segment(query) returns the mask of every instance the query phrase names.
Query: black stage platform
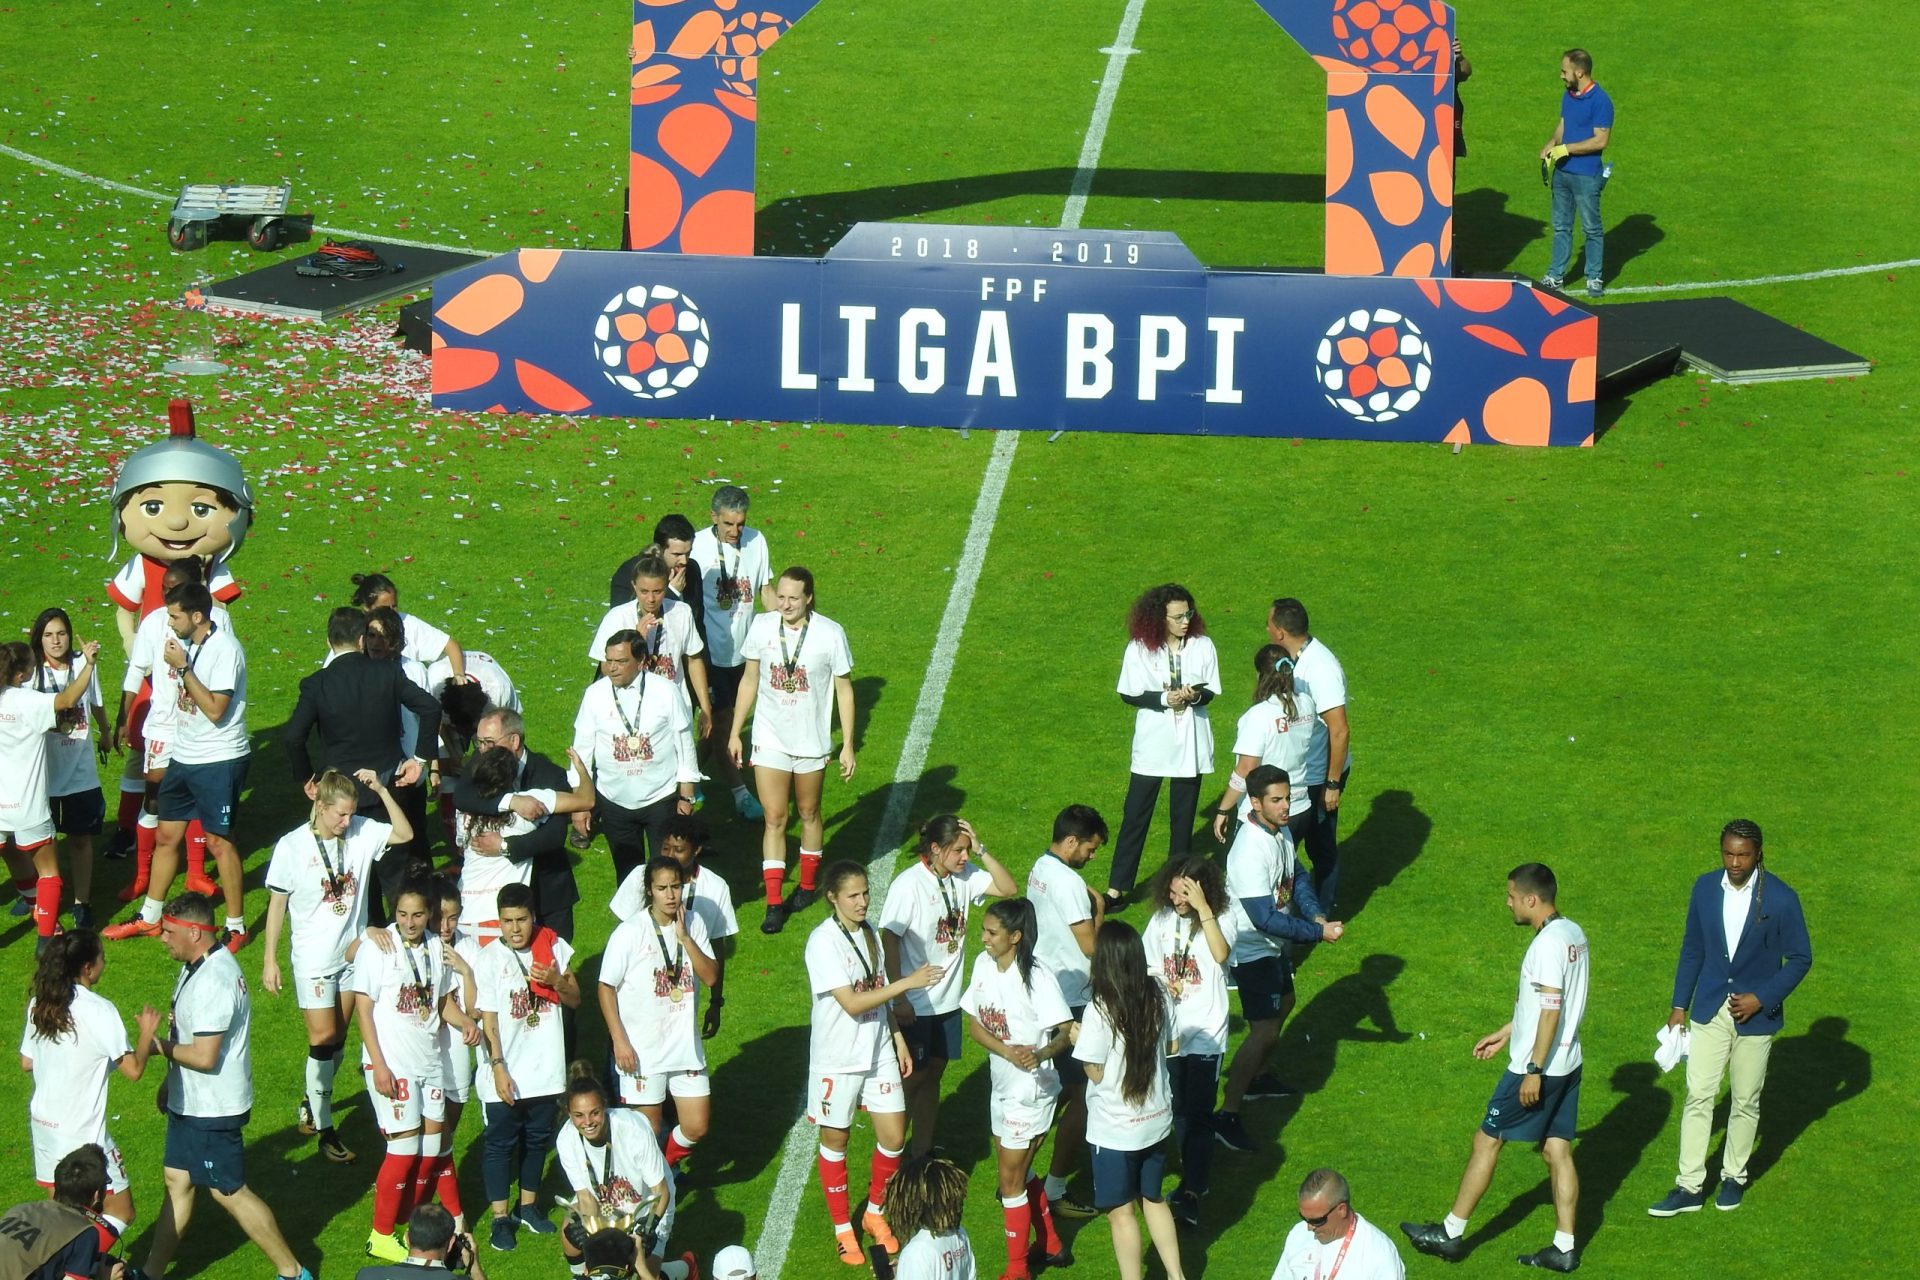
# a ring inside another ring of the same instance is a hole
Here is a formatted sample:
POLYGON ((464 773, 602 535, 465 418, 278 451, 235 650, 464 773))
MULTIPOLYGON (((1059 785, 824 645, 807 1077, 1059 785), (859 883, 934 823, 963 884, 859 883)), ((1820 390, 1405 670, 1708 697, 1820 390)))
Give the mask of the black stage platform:
POLYGON ((312 245, 268 267, 208 286, 202 291, 208 305, 225 309, 305 319, 326 320, 425 287, 435 277, 486 258, 484 254, 396 245, 374 241, 366 242, 392 268, 383 274, 355 280, 332 276, 312 277, 298 275, 295 267, 313 251, 312 245))
POLYGON ((1598 392, 1602 399, 1629 391, 1674 371, 1679 362, 1729 384, 1863 375, 1872 367, 1866 359, 1726 296, 1605 304, 1594 308, 1600 318, 1598 392))

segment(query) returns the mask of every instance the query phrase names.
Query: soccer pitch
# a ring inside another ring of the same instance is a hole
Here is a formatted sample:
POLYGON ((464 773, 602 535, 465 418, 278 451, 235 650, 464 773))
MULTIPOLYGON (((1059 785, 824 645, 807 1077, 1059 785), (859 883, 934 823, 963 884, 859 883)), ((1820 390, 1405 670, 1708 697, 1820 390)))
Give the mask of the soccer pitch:
MULTIPOLYGON (((1608 1275, 1905 1274, 1897 1250, 1917 1218, 1889 1176, 1911 1163, 1919 1008, 1899 906, 1917 879, 1891 827, 1914 797, 1916 450, 1913 271, 1894 269, 1737 287, 1732 296, 1882 362, 1865 379, 1732 388, 1685 375, 1603 406, 1593 450, 1543 450, 994 433, 773 424, 435 415, 425 404, 426 366, 391 343, 393 304, 329 326, 188 313, 172 304, 185 289, 262 264, 238 241, 173 255, 163 240, 166 203, 185 181, 293 181, 295 206, 340 229, 487 250, 616 245, 626 156, 626 5, 206 3, 115 7, 46 0, 0 15, 0 495, 9 637, 54 603, 112 649, 108 489, 119 458, 162 433, 169 396, 193 397, 204 437, 241 457, 259 500, 235 619, 251 661, 252 790, 240 824, 253 919, 264 913, 264 851, 306 816, 277 735, 353 571, 389 572, 409 608, 500 659, 522 688, 535 750, 563 749, 608 574, 669 510, 700 518, 718 481, 747 485, 778 567, 805 563, 852 640, 861 721, 859 774, 827 789, 828 858, 885 856, 898 824, 957 809, 1022 876, 1062 804, 1091 802, 1118 828, 1132 715, 1112 694, 1131 599, 1167 579, 1192 590, 1223 656, 1214 731, 1225 756, 1270 598, 1296 594, 1349 671, 1356 764, 1341 829, 1346 938, 1310 957, 1276 1063, 1307 1095, 1246 1108, 1259 1153, 1219 1153, 1201 1228, 1181 1233, 1188 1274, 1264 1279, 1278 1255, 1305 1171, 1333 1164, 1376 1225, 1443 1214, 1497 1068, 1467 1050, 1506 1018, 1523 943, 1501 904, 1509 867, 1545 860, 1594 949, 1580 1161, 1583 1267, 1608 1275), (1683 1082, 1651 1066, 1692 878, 1713 867, 1719 826, 1739 815, 1767 828, 1770 869, 1800 891, 1817 955, 1774 1050, 1752 1190, 1741 1213, 1656 1222, 1642 1211, 1671 1185, 1683 1082), (211 344, 232 372, 190 382, 158 372, 168 357, 211 344), (971 536, 984 558, 965 619, 949 615, 971 536)), ((1724 13, 1628 0, 1601 10, 1462 5, 1469 153, 1458 164, 1458 268, 1545 272, 1547 204, 1534 158, 1555 120, 1559 53, 1584 45, 1619 109, 1605 209, 1613 292, 1900 262, 1920 254, 1920 222, 1908 210, 1920 89, 1869 52, 1887 19, 1861 0, 1777 12, 1731 33, 1724 13)), ((772 51, 760 73, 760 250, 817 255, 859 219, 1059 224, 1125 2, 1014 4, 822 4, 772 51)), ((1145 0, 1082 220, 1085 226, 1176 231, 1209 266, 1308 265, 1320 261, 1323 76, 1251 2, 1145 0)), ((806 1167, 797 1208, 777 1193, 804 1076, 801 949, 819 906, 775 939, 759 935, 758 834, 709 783, 710 865, 733 881, 744 928, 714 1063, 714 1131, 697 1151, 674 1245, 711 1253, 792 1219, 783 1277, 839 1274, 818 1189, 806 1167)), ((293 1126, 304 1039, 296 1010, 259 989, 259 942, 239 957, 253 985, 256 1103, 248 1170, 306 1264, 334 1276, 360 1267, 380 1143, 350 1070, 338 1089, 353 1168, 327 1165, 293 1126)), ((1510 1150, 1479 1213, 1462 1275, 1505 1274, 1552 1232, 1543 1165, 1510 1150)), ((941 1145, 973 1173, 967 1223, 982 1273, 1001 1268, 981 1055, 972 1047, 947 1074, 941 1145)), ((134 1174, 136 1262, 160 1201, 161 1127, 146 1084, 114 1084, 108 1119, 134 1174)), ((151 943, 112 943, 102 991, 126 1016, 167 999, 174 969, 151 943)), ((258 1276, 266 1264, 204 1197, 175 1273, 258 1276)), ((607 851, 582 856, 578 948, 596 958, 611 928, 607 851)), ((560 1275, 557 1245, 527 1239, 483 1261, 498 1280, 560 1275)), ((0 972, 22 994, 33 962, 30 921, 0 933, 0 972)), ((1105 1224, 1081 1227, 1076 1277, 1115 1275, 1105 1224)), ((20 1105, 3 1193, 35 1196, 20 1105)), ((469 1215, 481 1205, 475 1116, 457 1140, 469 1215)), ((99 863, 94 900, 103 922, 130 864, 99 863)), ((581 1051, 599 1062, 605 1038, 587 1013, 581 1051)), ((1446 1265, 1402 1250, 1412 1275, 1446 1265)), ((870 1138, 854 1137, 855 1191, 870 1138)))

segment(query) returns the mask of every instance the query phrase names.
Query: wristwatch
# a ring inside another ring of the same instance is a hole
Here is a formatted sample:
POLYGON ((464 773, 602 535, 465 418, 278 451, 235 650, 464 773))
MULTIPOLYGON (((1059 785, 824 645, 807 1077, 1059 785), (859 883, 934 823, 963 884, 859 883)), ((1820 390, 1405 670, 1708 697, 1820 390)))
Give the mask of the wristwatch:
POLYGON ((1525 1073, 1528 1075, 1537 1076, 1543 1074, 1543 1067, 1530 1061, 1526 1064, 1525 1073))

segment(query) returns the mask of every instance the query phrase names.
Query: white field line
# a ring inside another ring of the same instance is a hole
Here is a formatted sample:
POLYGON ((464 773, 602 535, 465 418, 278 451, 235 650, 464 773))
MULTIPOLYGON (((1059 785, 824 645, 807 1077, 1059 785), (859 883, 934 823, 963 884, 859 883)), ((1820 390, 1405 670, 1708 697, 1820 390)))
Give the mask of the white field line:
POLYGON ((1065 231, 1080 228, 1124 70, 1126 59, 1139 51, 1132 44, 1146 0, 1129 0, 1113 44, 1102 51, 1109 56, 1060 224, 1065 231))
POLYGON ((1787 274, 1780 274, 1731 280, 1627 286, 1607 289, 1607 296, 1668 293, 1674 292, 1716 290, 1769 285, 1878 273, 1884 271, 1920 266, 1920 257, 1901 260, 1787 274))

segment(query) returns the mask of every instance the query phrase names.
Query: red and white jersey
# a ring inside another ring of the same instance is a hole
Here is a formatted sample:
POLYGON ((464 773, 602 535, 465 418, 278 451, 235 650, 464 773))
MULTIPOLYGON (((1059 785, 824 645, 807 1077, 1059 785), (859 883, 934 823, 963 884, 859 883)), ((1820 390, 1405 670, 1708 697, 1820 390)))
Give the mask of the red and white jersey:
POLYGON ((944 878, 935 874, 924 857, 898 874, 888 889, 880 914, 880 926, 899 938, 899 966, 904 974, 913 972, 929 962, 943 967, 943 974, 933 985, 907 993, 917 1016, 959 1010, 965 981, 963 956, 970 908, 983 902, 992 888, 993 876, 983 868, 965 863, 957 874, 944 878))
MULTIPOLYGON (((108 583, 106 589, 108 595, 120 608, 138 611, 143 619, 154 613, 165 614, 164 576, 170 564, 143 554, 137 554, 126 562, 108 583)), ((222 557, 214 561, 208 570, 206 584, 216 604, 226 604, 238 599, 242 592, 222 557)))
MULTIPOLYGON (((61 797, 81 794, 100 787, 100 780, 92 745, 89 724, 91 714, 104 706, 99 683, 95 680, 77 705, 57 713, 56 726, 48 734, 48 791, 50 796, 61 797)), ((86 679, 88 665, 84 655, 76 654, 65 669, 43 664, 37 669, 32 683, 34 690, 59 695, 77 679, 86 679)))
POLYGON ((327 976, 344 967, 348 945, 367 927, 369 907, 368 884, 374 863, 386 850, 392 835, 391 825, 355 814, 342 838, 323 839, 307 824, 284 835, 274 845, 265 880, 270 893, 287 894, 293 972, 297 978, 327 976))
MULTIPOLYGON (((533 992, 529 974, 540 947, 538 940, 527 952, 515 952, 499 939, 481 948, 475 970, 478 1012, 496 1014, 501 1051, 519 1094, 531 1098, 558 1095, 564 1091, 566 1058, 561 1013, 559 1003, 533 992)), ((573 948, 543 928, 537 932, 551 943, 552 963, 563 972, 569 971, 573 948)), ((492 1069, 479 1070, 477 1083, 482 1102, 499 1102, 492 1069)))
POLYGON ((832 993, 836 988, 851 987, 856 994, 878 990, 888 985, 883 948, 872 924, 848 932, 832 917, 812 930, 805 946, 805 961, 811 998, 809 1073, 816 1075, 859 1073, 874 1070, 883 1052, 892 1052, 885 1005, 877 1006, 857 1018, 846 1013, 832 993))
POLYGON ((11 833, 29 831, 50 822, 48 778, 48 735, 56 726, 55 695, 17 686, 0 690, 0 832, 11 833))
MULTIPOLYGON (((442 942, 436 934, 427 933, 418 946, 406 946, 394 925, 384 930, 395 943, 392 953, 364 941, 356 953, 350 989, 369 998, 372 1005, 374 1027, 385 1063, 394 1076, 436 1085, 441 1083, 442 1002, 455 981, 442 942)), ((363 1045, 362 1064, 371 1064, 371 1057, 363 1045)))
MULTIPOLYGON (((1150 919, 1141 934, 1148 970, 1167 994, 1175 1009, 1173 1037, 1178 1039, 1180 1055, 1217 1055, 1226 1052, 1229 1014, 1226 967, 1215 961, 1198 916, 1181 916, 1170 907, 1163 907, 1150 919)), ((1214 917, 1231 952, 1238 934, 1232 909, 1214 917)))
POLYGON ((844 628, 822 614, 812 614, 802 628, 788 628, 778 613, 764 613, 753 619, 741 648, 741 657, 759 662, 759 677, 751 731, 753 744, 800 758, 830 755, 835 678, 850 675, 854 664, 844 628))
MULTIPOLYGON (((686 658, 704 654, 707 645, 694 624, 692 609, 677 601, 665 598, 659 622, 642 642, 636 656, 645 664, 653 677, 662 679, 676 688, 684 704, 692 708, 692 695, 685 676, 686 658)), ((589 659, 598 664, 604 657, 606 645, 611 636, 623 630, 639 630, 639 605, 635 600, 608 609, 599 625, 590 647, 589 659)))
POLYGON ((606 1112, 605 1142, 597 1146, 588 1142, 571 1123, 562 1124, 554 1146, 561 1168, 576 1195, 583 1191, 592 1194, 604 1209, 631 1214, 652 1200, 652 1189, 667 1181, 667 1167, 650 1125, 638 1110, 617 1107, 606 1112))
MULTIPOLYGON (((698 1022, 698 1006, 702 987, 684 947, 670 925, 658 926, 650 912, 643 912, 616 927, 603 954, 598 980, 615 990, 621 1022, 638 1055, 643 1075, 706 1069, 706 1062, 698 1022)), ((686 931, 693 944, 711 956, 712 944, 698 915, 688 914, 686 931)))
POLYGON ((29 1106, 30 1120, 36 1131, 56 1137, 67 1152, 91 1141, 106 1145, 106 1107, 109 1073, 131 1049, 121 1016, 111 1002, 82 985, 75 985, 71 1007, 73 1029, 52 1039, 43 1038, 33 1026, 34 1002, 30 1000, 19 1053, 32 1063, 33 1091, 29 1106))
MULTIPOLYGON (((1052 1028, 1073 1020, 1055 974, 1037 959, 1031 967, 1031 985, 1022 980, 1017 960, 1001 970, 993 958, 983 953, 975 961, 971 980, 958 1006, 1001 1043, 1039 1049, 1050 1041, 1052 1028)), ((1024 1070, 999 1055, 989 1058, 993 1094, 1004 1103, 1030 1106, 1059 1095, 1060 1082, 1054 1061, 1041 1061, 1033 1071, 1024 1070)))

